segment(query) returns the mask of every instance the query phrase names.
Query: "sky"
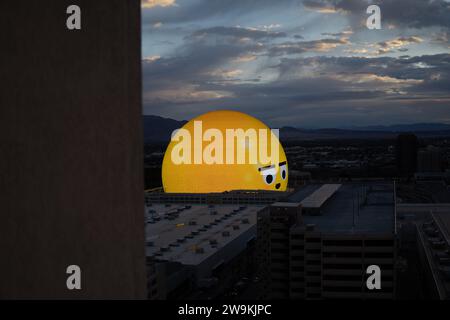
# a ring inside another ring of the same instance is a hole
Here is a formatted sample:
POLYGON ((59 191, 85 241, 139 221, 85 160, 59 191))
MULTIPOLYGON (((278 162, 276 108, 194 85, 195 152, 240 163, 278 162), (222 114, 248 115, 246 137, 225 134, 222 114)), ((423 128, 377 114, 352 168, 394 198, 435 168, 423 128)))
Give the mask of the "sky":
POLYGON ((143 96, 144 114, 161 116, 179 120, 187 120, 209 111, 226 109, 242 111, 256 117, 273 127, 289 126, 307 128, 344 127, 435 122, 450 124, 450 0, 177 0, 142 0, 142 22, 143 96), (381 30, 369 30, 366 25, 367 7, 376 3, 381 9, 381 30))

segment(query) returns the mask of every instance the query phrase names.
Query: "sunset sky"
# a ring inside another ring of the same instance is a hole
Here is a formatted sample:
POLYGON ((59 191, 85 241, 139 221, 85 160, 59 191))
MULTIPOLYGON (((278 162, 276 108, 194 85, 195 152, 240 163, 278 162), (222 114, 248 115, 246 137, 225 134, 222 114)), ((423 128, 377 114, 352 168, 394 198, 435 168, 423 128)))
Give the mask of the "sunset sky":
POLYGON ((142 0, 142 9, 144 98, 144 114, 158 115, 179 120, 188 120, 209 110, 230 109, 246 112, 262 120, 273 127, 291 126, 308 128, 380 125, 426 122, 450 123, 450 1, 440 0, 334 0, 142 0), (370 30, 366 28, 367 8, 372 3, 381 6, 382 30, 370 30))

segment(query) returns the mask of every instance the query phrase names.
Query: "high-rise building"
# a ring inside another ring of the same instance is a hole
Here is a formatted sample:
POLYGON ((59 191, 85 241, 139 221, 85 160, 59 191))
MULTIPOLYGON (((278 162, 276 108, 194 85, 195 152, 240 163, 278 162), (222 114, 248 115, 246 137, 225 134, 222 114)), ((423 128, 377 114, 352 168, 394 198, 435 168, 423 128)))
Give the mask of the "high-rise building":
POLYGON ((1 211, 0 234, 0 298, 9 299, 134 299, 146 298, 143 206, 141 73, 140 0, 61 1, 53 0, 44 2, 38 1, 0 1, 0 12, 2 48, 0 52, 0 69, 3 76, 0 113, 0 195, 1 211), (68 29, 66 22, 72 14, 66 14, 70 5, 78 5, 81 12, 81 29, 68 29), (80 270, 80 289, 67 287, 68 276, 79 274, 70 270, 80 270))
POLYGON ((418 140, 414 134, 401 134, 397 137, 396 146, 396 161, 398 173, 401 176, 406 177, 410 177, 416 172, 417 166, 418 140))
POLYGON ((289 199, 294 202, 275 203, 258 212, 258 226, 257 243, 260 271, 260 278, 264 280, 260 298, 273 299, 304 299, 355 298, 368 299, 373 298, 390 299, 395 296, 395 273, 394 266, 396 258, 395 249, 396 244, 395 215, 392 185, 378 184, 321 185, 309 185, 301 189, 289 199), (366 284, 367 268, 373 264, 381 268, 381 289, 369 290, 366 284))

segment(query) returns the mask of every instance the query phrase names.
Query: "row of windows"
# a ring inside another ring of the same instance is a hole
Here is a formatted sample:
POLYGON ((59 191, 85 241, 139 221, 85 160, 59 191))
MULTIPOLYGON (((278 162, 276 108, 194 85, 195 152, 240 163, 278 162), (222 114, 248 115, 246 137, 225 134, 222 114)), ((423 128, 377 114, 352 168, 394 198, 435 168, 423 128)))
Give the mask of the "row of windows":
MULTIPOLYGON (((361 270, 365 270, 366 266, 365 266, 361 264, 324 264, 323 267, 325 269, 342 269, 361 270)), ((379 266, 381 269, 382 270, 391 270, 393 269, 393 265, 391 264, 379 264, 379 266)))
MULTIPOLYGON (((324 246, 363 246, 363 240, 324 240, 323 243, 324 246)), ((374 247, 379 246, 393 246, 395 241, 391 240, 364 240, 364 245, 370 247, 370 246, 374 247)))
POLYGON ((363 257, 360 253, 355 253, 353 254, 349 253, 341 254, 329 253, 322 256, 325 258, 332 258, 353 259, 364 259, 362 258, 369 259, 390 259, 394 258, 393 253, 365 253, 363 257))

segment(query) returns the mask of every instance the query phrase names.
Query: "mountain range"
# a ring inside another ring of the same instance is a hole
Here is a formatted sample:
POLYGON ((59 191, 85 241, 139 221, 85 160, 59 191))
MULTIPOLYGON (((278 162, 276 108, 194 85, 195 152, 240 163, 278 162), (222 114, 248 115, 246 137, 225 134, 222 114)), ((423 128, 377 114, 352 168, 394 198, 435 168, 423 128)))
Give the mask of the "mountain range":
MULTIPOLYGON (((345 139, 384 139, 395 138, 396 134, 408 132, 414 133, 420 137, 450 137, 450 125, 439 123, 417 123, 415 124, 399 124, 384 126, 364 126, 340 128, 306 129, 291 127, 282 127, 280 130, 280 138, 285 141, 304 140, 322 140, 345 139)), ((173 131, 183 126, 188 121, 182 121, 150 115, 144 115, 143 119, 144 129, 144 140, 146 143, 165 142, 169 141, 173 131)))

